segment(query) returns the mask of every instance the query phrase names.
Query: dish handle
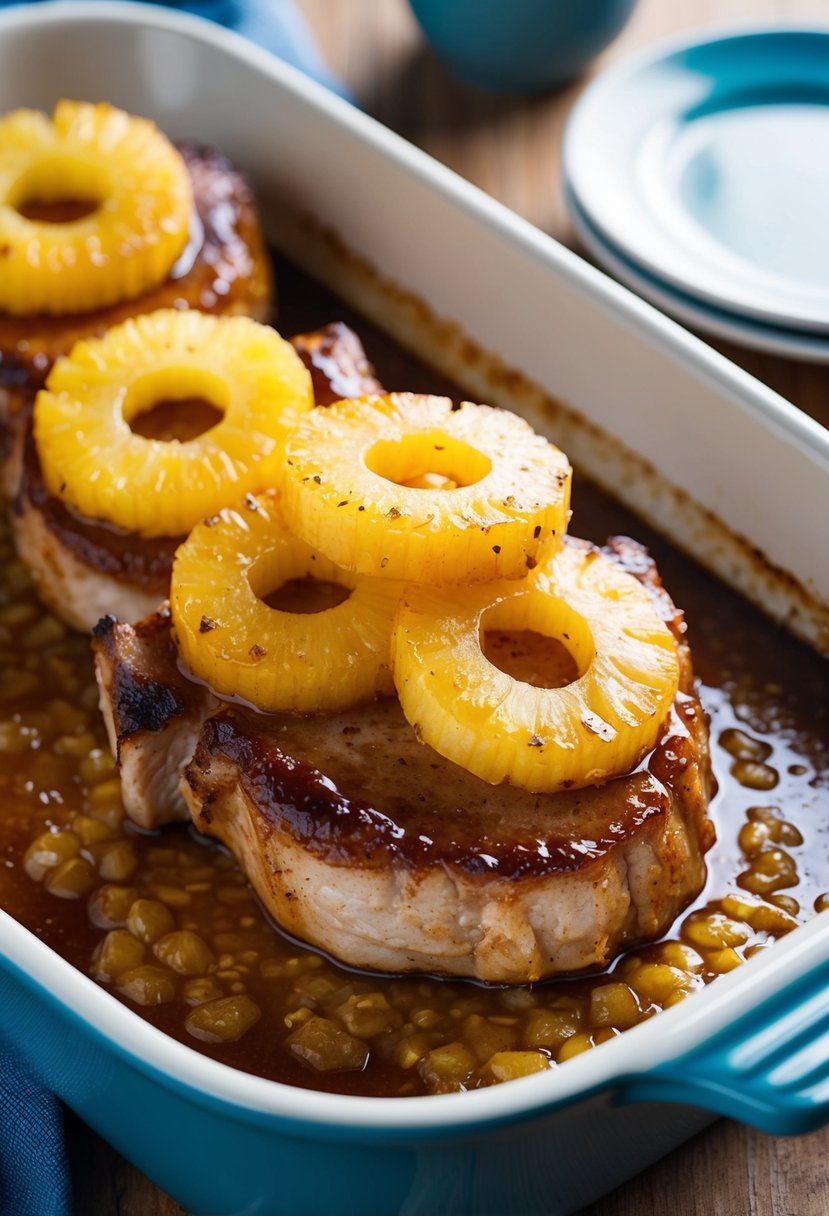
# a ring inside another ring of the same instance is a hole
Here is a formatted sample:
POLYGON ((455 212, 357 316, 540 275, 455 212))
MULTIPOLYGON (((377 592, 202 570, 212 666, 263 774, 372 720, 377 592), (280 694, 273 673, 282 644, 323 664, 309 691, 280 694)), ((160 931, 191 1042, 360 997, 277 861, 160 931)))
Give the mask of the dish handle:
POLYGON ((829 959, 686 1053, 655 1064, 649 1071, 623 1081, 619 1095, 623 1102, 664 1101, 697 1106, 740 1121, 772 1134, 797 1134, 811 1131, 829 1123, 829 959))

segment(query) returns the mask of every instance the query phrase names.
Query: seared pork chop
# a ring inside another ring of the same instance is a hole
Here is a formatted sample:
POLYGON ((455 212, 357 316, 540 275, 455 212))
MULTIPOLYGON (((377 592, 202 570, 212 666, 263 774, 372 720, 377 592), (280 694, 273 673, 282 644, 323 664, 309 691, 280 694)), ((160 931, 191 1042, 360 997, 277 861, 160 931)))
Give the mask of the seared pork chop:
POLYGON ((622 949, 660 936, 705 883, 704 854, 715 838, 707 812, 712 785, 705 718, 696 696, 682 617, 662 588, 654 564, 639 544, 617 537, 607 550, 651 590, 655 603, 677 638, 681 661, 680 689, 660 743, 635 772, 599 786, 552 795, 534 795, 508 785, 490 786, 419 743, 394 698, 382 699, 333 716, 266 715, 218 701, 181 675, 165 618, 159 616, 135 628, 102 621, 94 644, 104 709, 123 770, 126 763, 125 805, 144 827, 182 816, 182 805, 173 792, 176 767, 198 737, 180 786, 196 827, 230 847, 269 912, 283 928, 351 965, 388 971, 426 971, 515 984, 605 965, 622 949), (145 696, 152 699, 152 712, 140 709, 145 696))
MULTIPOLYGON (((137 621, 150 614, 168 594, 173 557, 184 537, 147 539, 136 534, 124 533, 104 523, 79 516, 45 488, 29 417, 23 441, 22 471, 13 512, 13 530, 18 551, 34 575, 39 595, 57 615, 79 630, 88 631, 97 619, 109 614, 123 621, 137 621)), ((290 340, 311 373, 317 405, 326 405, 345 396, 361 396, 381 390, 358 337, 343 323, 333 323, 321 330, 297 336, 290 340)))
POLYGON ((207 716, 220 704, 206 688, 185 677, 179 669, 177 653, 171 636, 169 611, 165 606, 134 626, 105 617, 94 630, 93 645, 101 707, 113 752, 119 765, 124 806, 128 815, 144 829, 154 829, 177 820, 188 820, 189 813, 179 791, 180 774, 192 755, 207 716))
POLYGON ((366 396, 383 391, 357 334, 342 322, 334 322, 321 329, 292 337, 291 342, 311 374, 315 401, 318 406, 328 406, 339 400, 366 396))
POLYGON ((188 244, 165 281, 139 298, 92 313, 18 318, 0 312, 0 488, 11 501, 18 492, 24 436, 34 398, 55 361, 83 338, 98 337, 127 318, 163 308, 193 308, 209 312, 246 315, 261 321, 267 320, 271 305, 271 280, 270 265, 250 188, 241 174, 217 151, 185 143, 178 148, 191 176, 195 212, 188 244))

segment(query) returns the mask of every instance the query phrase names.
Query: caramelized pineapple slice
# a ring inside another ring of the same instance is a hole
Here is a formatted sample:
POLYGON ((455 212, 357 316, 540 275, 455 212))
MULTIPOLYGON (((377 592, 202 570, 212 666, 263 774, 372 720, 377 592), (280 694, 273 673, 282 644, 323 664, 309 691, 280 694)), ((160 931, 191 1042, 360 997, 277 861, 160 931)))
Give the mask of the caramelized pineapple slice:
POLYGON ((289 440, 283 489, 286 518, 297 535, 341 566, 363 574, 435 584, 523 578, 544 554, 560 546, 569 518, 570 469, 566 457, 511 412, 467 403, 454 411, 449 399, 411 394, 392 394, 340 402, 307 416, 289 440))
POLYGON ((557 555, 522 583, 460 588, 407 587, 396 619, 392 647, 394 678, 404 713, 424 741, 441 754, 493 785, 506 781, 539 794, 592 784, 630 771, 656 743, 678 689, 679 667, 675 639, 659 616, 645 588, 614 561, 592 548, 568 543, 557 555), (519 681, 493 666, 482 653, 482 637, 487 630, 528 630, 563 641, 578 667, 578 678, 563 688, 541 688, 519 681))
POLYGON ((190 312, 162 310, 132 319, 110 330, 103 339, 78 342, 66 359, 58 360, 36 402, 34 420, 36 442, 47 488, 83 515, 146 536, 174 536, 188 532, 197 522, 244 495, 268 487, 282 458, 286 433, 313 404, 312 379, 294 349, 273 330, 244 317, 219 317, 190 312), (132 430, 130 424, 161 400, 183 401, 202 397, 223 415, 216 425, 186 442, 148 438, 132 430))
POLYGON ((289 534, 273 494, 251 497, 235 510, 224 510, 215 518, 197 526, 176 555, 172 577, 171 605, 176 639, 181 656, 191 672, 223 696, 239 697, 265 711, 319 712, 339 710, 393 689, 390 668, 391 625, 402 587, 387 580, 370 579, 345 572, 289 534), (347 598, 324 610, 298 611, 269 606, 265 599, 293 582, 295 595, 314 590, 295 586, 312 580, 328 593, 333 583, 347 598))
POLYGON ((48 313, 62 315, 100 309, 138 296, 164 280, 186 244, 193 201, 189 174, 180 155, 150 121, 133 117, 109 105, 61 101, 51 117, 36 111, 18 110, 0 120, 0 310, 20 316, 48 313), (87 210, 61 223, 35 217, 44 204, 63 204, 78 212, 81 203, 87 210))

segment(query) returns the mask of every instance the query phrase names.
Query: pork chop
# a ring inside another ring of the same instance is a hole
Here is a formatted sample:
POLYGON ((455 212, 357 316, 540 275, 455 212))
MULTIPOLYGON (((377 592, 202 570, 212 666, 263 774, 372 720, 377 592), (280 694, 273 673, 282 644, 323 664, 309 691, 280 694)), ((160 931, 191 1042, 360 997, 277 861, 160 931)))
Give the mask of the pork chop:
MULTIPOLYGON (((22 471, 13 512, 13 531, 18 551, 34 576, 40 598, 60 617, 75 628, 85 632, 102 616, 111 615, 122 621, 137 621, 152 613, 168 594, 173 557, 184 537, 148 539, 78 515, 45 487, 29 418, 23 441, 22 471)), ((291 341, 311 373, 317 405, 327 405, 341 397, 366 395, 380 390, 358 336, 339 321, 320 330, 295 336, 291 341)))
POLYGON ((616 537, 606 550, 651 589, 655 604, 677 638, 681 661, 680 690, 658 746, 633 773, 596 787, 538 796, 508 785, 490 786, 421 744, 392 697, 327 716, 266 715, 217 701, 181 676, 164 617, 132 627, 103 622, 95 642, 102 701, 121 762, 130 772, 124 793, 129 812, 146 827, 183 814, 174 792, 174 768, 195 741, 192 757, 184 767, 181 791, 198 830, 221 840, 234 853, 266 908, 282 928, 350 965, 392 972, 423 971, 518 984, 607 965, 619 951, 661 936, 705 882, 704 854, 715 838, 707 810, 712 784, 705 717, 696 696, 682 617, 662 588, 653 562, 636 542, 616 537), (143 696, 152 696, 153 714, 141 715, 143 696), (139 675, 151 672, 151 689, 146 692, 139 675))
POLYGON ((189 820, 189 812, 179 790, 180 774, 192 755, 205 720, 219 705, 208 689, 185 677, 179 669, 177 652, 171 636, 169 608, 164 606, 134 626, 106 617, 93 630, 93 649, 102 710, 112 750, 120 769, 123 803, 128 816, 141 827, 150 830, 178 820, 189 820))

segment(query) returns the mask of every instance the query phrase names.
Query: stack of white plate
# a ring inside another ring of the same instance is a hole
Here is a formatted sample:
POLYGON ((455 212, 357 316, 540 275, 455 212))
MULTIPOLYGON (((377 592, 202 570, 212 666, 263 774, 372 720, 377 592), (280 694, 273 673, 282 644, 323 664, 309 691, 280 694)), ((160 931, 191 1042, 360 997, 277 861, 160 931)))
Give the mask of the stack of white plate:
POLYGON ((565 186, 572 219, 586 248, 620 280, 693 328, 749 346, 805 360, 829 362, 829 25, 823 28, 762 27, 663 44, 626 61, 596 79, 577 104, 567 127, 564 152, 565 186))

